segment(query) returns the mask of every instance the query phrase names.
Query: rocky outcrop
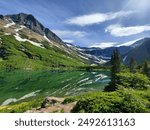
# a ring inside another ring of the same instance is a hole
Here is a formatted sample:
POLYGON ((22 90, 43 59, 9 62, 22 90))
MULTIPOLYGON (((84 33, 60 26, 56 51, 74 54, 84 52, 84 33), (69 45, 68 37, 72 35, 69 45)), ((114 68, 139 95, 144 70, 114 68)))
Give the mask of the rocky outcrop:
POLYGON ((45 30, 44 26, 35 19, 34 16, 30 15, 31 14, 27 15, 29 14, 19 13, 21 14, 12 15, 8 15, 5 17, 10 17, 14 22, 18 24, 23 25, 32 30, 35 32, 40 33, 38 34, 44 35, 44 28, 45 30))
POLYGON ((60 43, 63 43, 63 41, 54 33, 47 28, 46 27, 44 31, 46 36, 46 37, 51 40, 51 39, 60 43))
POLYGON ((44 103, 42 103, 40 108, 34 108, 31 110, 26 111, 26 113, 71 113, 72 109, 73 109, 77 102, 74 102, 65 104, 63 103, 65 99, 63 98, 52 97, 48 97, 42 102, 44 103))
POLYGON ((64 98, 51 97, 47 97, 43 102, 41 106, 41 108, 45 108, 50 105, 54 105, 59 103, 63 103, 64 99, 64 98))

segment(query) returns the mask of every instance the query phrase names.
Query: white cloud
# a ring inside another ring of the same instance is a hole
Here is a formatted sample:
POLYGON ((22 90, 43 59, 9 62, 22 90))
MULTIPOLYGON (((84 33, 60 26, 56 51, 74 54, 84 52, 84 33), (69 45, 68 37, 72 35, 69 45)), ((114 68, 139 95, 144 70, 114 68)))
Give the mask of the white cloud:
POLYGON ((75 40, 67 39, 62 40, 67 43, 73 43, 74 41, 75 40))
POLYGON ((134 13, 134 11, 118 11, 120 12, 103 13, 99 13, 84 15, 76 17, 71 18, 66 21, 67 24, 72 24, 82 26, 97 24, 107 21, 115 19, 120 17, 124 17, 134 13))
POLYGON ((133 35, 141 33, 146 31, 150 31, 150 26, 149 25, 139 26, 135 26, 123 27, 123 26, 119 24, 114 24, 116 25, 111 25, 106 28, 105 31, 106 32, 108 32, 112 35, 116 37, 120 37, 133 35))
POLYGON ((110 47, 117 46, 115 45, 119 43, 113 42, 104 42, 102 43, 95 43, 92 45, 88 47, 94 47, 104 49, 110 47))
POLYGON ((63 30, 52 30, 53 32, 59 36, 59 37, 64 38, 76 37, 81 38, 87 35, 87 33, 83 31, 77 31, 63 30))
POLYGON ((125 9, 130 10, 134 10, 139 13, 142 14, 147 13, 145 12, 149 11, 150 5, 150 0, 128 0, 125 6, 124 5, 125 9))

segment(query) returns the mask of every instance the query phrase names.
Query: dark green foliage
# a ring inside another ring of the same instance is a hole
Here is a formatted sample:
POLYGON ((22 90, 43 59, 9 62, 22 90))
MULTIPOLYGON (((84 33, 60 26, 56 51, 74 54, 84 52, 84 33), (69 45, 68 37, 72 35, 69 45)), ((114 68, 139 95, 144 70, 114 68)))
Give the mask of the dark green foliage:
POLYGON ((149 106, 150 102, 149 102, 147 97, 144 97, 147 95, 148 96, 149 93, 142 92, 138 91, 130 90, 124 89, 126 90, 121 90, 113 92, 100 92, 87 94, 86 96, 84 95, 78 99, 77 97, 76 100, 78 100, 78 101, 76 105, 73 109, 72 112, 76 112, 94 113, 121 113, 119 112, 126 113, 132 113, 136 112, 141 113, 146 112, 150 112, 150 108, 149 106))
POLYGON ((114 51, 111 58, 111 81, 108 86, 105 87, 105 91, 115 91, 117 89, 117 85, 119 80, 119 76, 118 78, 117 73, 119 73, 121 70, 121 61, 119 53, 117 49, 115 50, 114 51))
POLYGON ((2 29, 0 29, 0 35, 3 35, 4 30, 2 29))
POLYGON ((135 73, 136 71, 136 66, 137 66, 136 62, 134 58, 131 58, 130 61, 129 66, 130 72, 135 73))
POLYGON ((150 70, 148 66, 148 63, 146 62, 144 63, 143 72, 142 70, 143 74, 144 74, 149 77, 150 77, 150 70))
POLYGON ((148 77, 140 73, 136 72, 137 73, 125 72, 121 72, 116 75, 120 78, 120 80, 117 86, 121 86, 120 85, 126 88, 141 89, 148 89, 146 88, 150 87, 150 82, 148 77))
POLYGON ((73 102, 75 102, 77 100, 76 97, 69 97, 65 99, 63 103, 63 104, 67 104, 73 102))
POLYGON ((132 113, 136 112, 137 113, 150 112, 147 107, 146 105, 148 104, 144 104, 144 101, 140 100, 139 102, 139 99, 134 96, 134 95, 130 93, 126 94, 128 93, 122 93, 124 96, 121 102, 120 101, 121 110, 122 112, 127 113, 132 113))

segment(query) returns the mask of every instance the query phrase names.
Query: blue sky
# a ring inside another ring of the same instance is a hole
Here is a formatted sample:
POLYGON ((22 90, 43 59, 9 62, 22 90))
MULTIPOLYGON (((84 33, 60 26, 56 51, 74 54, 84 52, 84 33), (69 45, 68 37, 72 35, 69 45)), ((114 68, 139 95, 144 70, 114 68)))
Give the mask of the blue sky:
POLYGON ((149 25, 150 17, 149 18, 150 10, 150 0, 0 0, 0 14, 16 14, 21 12, 25 13, 32 14, 45 26, 49 28, 65 41, 71 42, 76 45, 90 47, 90 46, 97 47, 101 47, 118 46, 122 44, 125 45, 129 45, 137 40, 145 37, 149 37, 150 31, 150 23, 149 25))

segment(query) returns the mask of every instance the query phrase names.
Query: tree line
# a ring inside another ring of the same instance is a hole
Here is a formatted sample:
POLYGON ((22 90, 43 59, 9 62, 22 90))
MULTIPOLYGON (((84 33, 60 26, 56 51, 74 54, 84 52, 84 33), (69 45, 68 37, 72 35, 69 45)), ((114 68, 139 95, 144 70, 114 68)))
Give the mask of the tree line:
POLYGON ((105 87, 105 91, 114 91, 120 88, 125 88, 142 89, 147 89, 150 85, 150 70, 147 60, 143 65, 139 65, 137 64, 135 59, 133 58, 131 58, 129 65, 124 65, 121 58, 119 53, 117 49, 115 49, 112 54, 110 64, 111 62, 111 82, 105 87))

